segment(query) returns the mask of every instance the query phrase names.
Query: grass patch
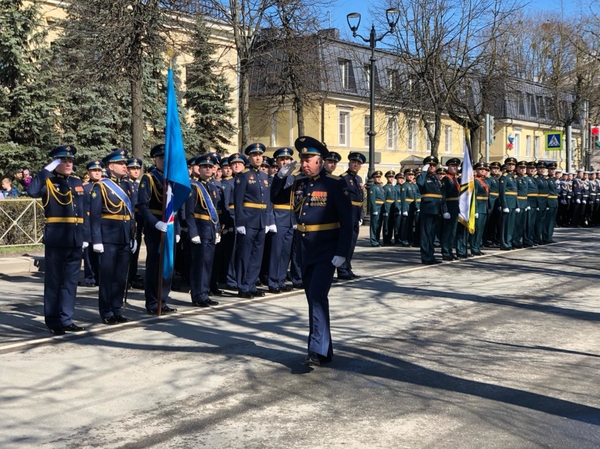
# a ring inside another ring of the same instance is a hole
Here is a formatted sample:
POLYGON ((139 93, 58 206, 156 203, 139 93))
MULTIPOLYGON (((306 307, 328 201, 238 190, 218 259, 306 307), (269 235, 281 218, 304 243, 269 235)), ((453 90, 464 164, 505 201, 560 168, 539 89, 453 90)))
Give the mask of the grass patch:
POLYGON ((26 253, 30 254, 33 253, 43 251, 44 247, 43 243, 38 245, 11 246, 0 246, 0 257, 13 257, 20 256, 26 253))

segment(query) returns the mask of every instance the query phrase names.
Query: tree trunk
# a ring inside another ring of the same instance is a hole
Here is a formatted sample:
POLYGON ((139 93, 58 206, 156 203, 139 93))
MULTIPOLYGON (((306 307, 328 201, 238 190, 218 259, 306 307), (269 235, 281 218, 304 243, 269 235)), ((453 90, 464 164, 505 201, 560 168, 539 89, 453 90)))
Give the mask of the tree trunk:
POLYGON ((143 154, 144 150, 143 145, 143 136, 144 126, 142 102, 143 101, 142 80, 141 72, 139 72, 139 76, 131 78, 131 96, 132 104, 131 127, 131 135, 132 139, 131 141, 133 156, 136 157, 143 158, 143 154))
POLYGON ((240 63, 240 71, 239 75, 240 79, 239 94, 240 128, 241 132, 240 141, 240 150, 243 151, 249 142, 248 140, 251 134, 249 116, 249 80, 248 63, 242 60, 240 63))
POLYGON ((301 98, 297 97, 295 103, 295 110, 297 118, 298 130, 298 135, 297 137, 305 135, 305 130, 304 107, 304 103, 301 98))

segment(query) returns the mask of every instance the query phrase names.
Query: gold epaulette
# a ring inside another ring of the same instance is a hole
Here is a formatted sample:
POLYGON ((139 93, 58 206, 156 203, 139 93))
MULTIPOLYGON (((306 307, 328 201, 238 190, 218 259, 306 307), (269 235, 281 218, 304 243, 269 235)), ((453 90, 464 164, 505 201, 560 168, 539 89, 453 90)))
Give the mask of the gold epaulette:
POLYGON ((328 177, 333 179, 340 180, 341 178, 339 176, 328 173, 327 176, 328 177))

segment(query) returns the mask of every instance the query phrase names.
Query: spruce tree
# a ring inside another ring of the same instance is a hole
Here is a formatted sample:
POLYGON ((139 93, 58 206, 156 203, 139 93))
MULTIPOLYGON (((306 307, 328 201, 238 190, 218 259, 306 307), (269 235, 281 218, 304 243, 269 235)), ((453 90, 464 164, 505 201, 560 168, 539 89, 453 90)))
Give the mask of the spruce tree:
POLYGON ((231 144, 230 137, 237 131, 232 123, 233 111, 229 104, 231 100, 231 88, 221 70, 220 64, 214 57, 216 46, 209 41, 210 33, 202 17, 199 16, 196 23, 194 33, 190 42, 189 51, 194 60, 186 66, 186 90, 185 95, 186 105, 192 112, 193 127, 195 131, 195 142, 191 141, 187 143, 189 152, 197 154, 212 151, 225 152, 224 145, 231 144))
POLYGON ((45 40, 47 34, 41 17, 39 1, 0 0, 0 78, 0 169, 6 172, 13 171, 18 168, 28 167, 37 171, 46 159, 47 150, 60 142, 56 126, 56 89, 53 80, 53 74, 49 63, 51 52, 45 40))

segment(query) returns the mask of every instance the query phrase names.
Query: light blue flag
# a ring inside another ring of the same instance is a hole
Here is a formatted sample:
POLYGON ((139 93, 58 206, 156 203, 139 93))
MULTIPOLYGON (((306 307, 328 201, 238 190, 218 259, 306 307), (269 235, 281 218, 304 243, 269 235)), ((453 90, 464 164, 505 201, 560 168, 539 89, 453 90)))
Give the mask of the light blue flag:
POLYGON ((163 279, 167 279, 172 274, 174 265, 174 245, 175 241, 174 232, 175 215, 186 200, 191 190, 179 118, 172 69, 168 69, 165 141, 164 168, 164 177, 167 182, 167 189, 164 197, 166 202, 163 220, 168 225, 163 252, 163 279))

